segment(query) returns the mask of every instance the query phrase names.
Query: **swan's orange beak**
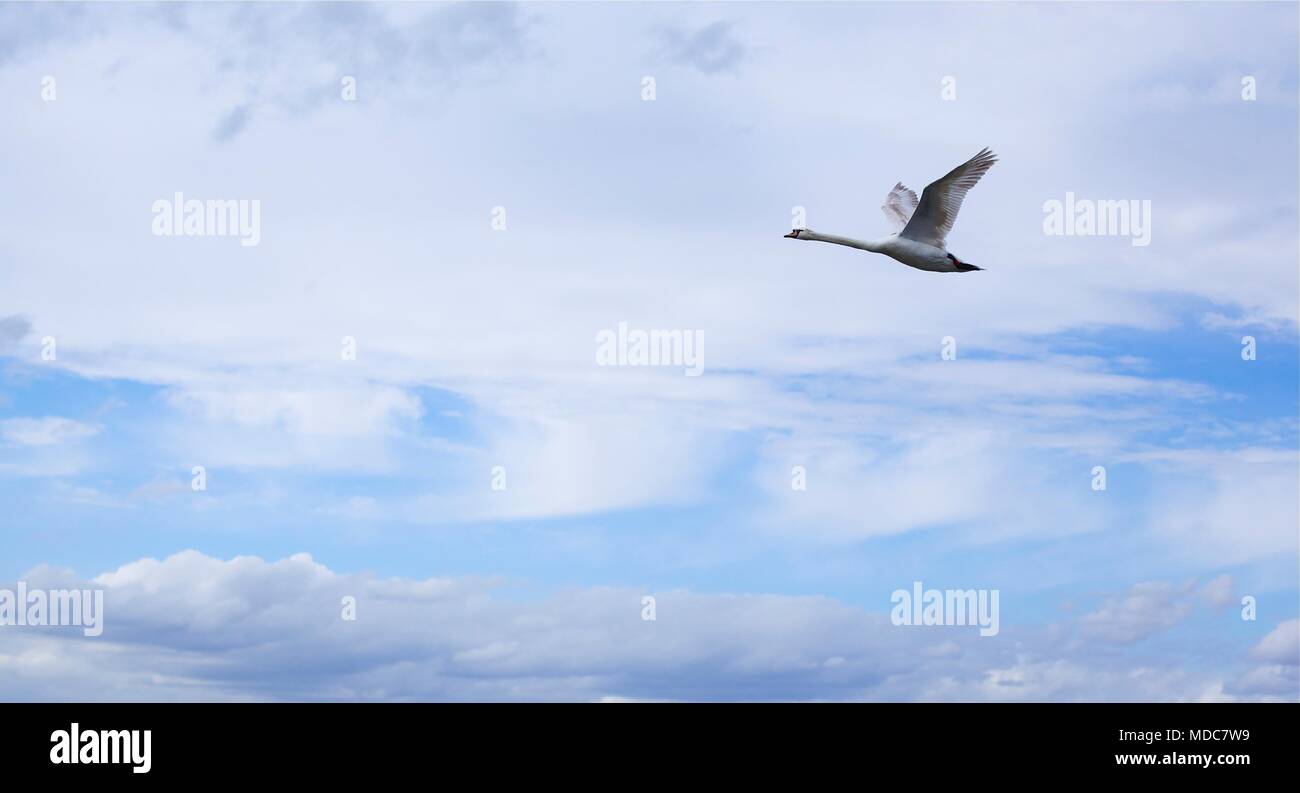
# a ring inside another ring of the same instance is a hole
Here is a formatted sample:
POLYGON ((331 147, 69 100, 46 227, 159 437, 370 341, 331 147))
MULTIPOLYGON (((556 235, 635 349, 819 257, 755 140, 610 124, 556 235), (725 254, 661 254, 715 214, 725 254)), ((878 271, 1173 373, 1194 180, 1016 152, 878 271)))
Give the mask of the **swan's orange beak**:
POLYGON ((786 238, 793 238, 798 239, 799 237, 800 230, 796 229, 783 236, 786 238))

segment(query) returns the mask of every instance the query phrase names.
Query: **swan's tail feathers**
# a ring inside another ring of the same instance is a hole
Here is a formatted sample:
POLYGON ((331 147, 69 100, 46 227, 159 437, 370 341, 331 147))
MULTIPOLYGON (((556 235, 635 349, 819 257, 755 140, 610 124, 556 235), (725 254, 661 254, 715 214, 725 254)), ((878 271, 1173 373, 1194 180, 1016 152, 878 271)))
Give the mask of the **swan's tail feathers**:
POLYGON ((958 272, 966 272, 983 270, 983 268, 960 261, 952 254, 948 252, 947 257, 953 263, 954 269, 958 272))

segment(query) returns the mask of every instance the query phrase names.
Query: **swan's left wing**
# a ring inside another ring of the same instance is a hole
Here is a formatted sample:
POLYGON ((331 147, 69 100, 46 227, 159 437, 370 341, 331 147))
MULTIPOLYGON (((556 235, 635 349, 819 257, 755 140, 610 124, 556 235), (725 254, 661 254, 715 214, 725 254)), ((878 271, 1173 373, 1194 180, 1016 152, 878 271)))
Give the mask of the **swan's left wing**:
POLYGON ((996 156, 986 147, 974 157, 924 189, 918 207, 899 236, 911 239, 941 248, 946 248, 946 236, 950 231, 966 194, 971 189, 996 161, 996 156))
POLYGON ((887 196, 881 208, 887 218, 894 227, 895 232, 901 231, 907 224, 918 205, 918 199, 916 193, 900 183, 896 184, 887 196))

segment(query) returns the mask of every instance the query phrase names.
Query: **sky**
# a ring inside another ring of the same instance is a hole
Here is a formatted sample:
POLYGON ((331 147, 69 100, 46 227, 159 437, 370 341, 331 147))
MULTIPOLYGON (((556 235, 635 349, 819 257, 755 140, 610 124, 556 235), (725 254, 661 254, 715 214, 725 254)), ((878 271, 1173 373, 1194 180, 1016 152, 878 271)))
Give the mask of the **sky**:
POLYGON ((1300 413, 1297 7, 1283 3, 176 3, 1 3, 0 16, 0 585, 103 590, 104 632, 0 624, 0 700, 407 700, 1294 701, 1300 697, 1300 413), (935 275, 851 248, 782 239, 792 226, 871 240, 893 232, 878 208, 896 181, 920 189, 988 145, 1000 160, 967 196, 947 248, 985 271, 935 275), (895 624, 893 592, 923 587, 998 592, 999 627, 895 624), (702 338, 702 366, 600 366, 597 338, 621 325, 702 338), (155 202, 187 199, 259 202, 258 236, 157 234, 155 202), (1149 238, 1047 234, 1045 205, 1068 198, 1149 206, 1149 238))

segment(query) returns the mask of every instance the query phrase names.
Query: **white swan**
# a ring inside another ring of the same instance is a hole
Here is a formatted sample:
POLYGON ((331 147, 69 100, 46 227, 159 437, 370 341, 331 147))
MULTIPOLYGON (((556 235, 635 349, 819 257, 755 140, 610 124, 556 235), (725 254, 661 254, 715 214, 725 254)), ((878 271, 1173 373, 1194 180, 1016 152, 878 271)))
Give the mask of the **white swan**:
POLYGON ((784 236, 789 238, 833 243, 883 254, 914 268, 936 272, 967 272, 984 269, 960 260, 946 250, 946 235, 951 229, 966 194, 997 160, 992 151, 986 148, 972 158, 925 188, 919 201, 913 191, 898 182, 886 198, 882 210, 898 230, 896 234, 877 241, 863 241, 835 235, 821 234, 808 229, 796 229, 784 236))

